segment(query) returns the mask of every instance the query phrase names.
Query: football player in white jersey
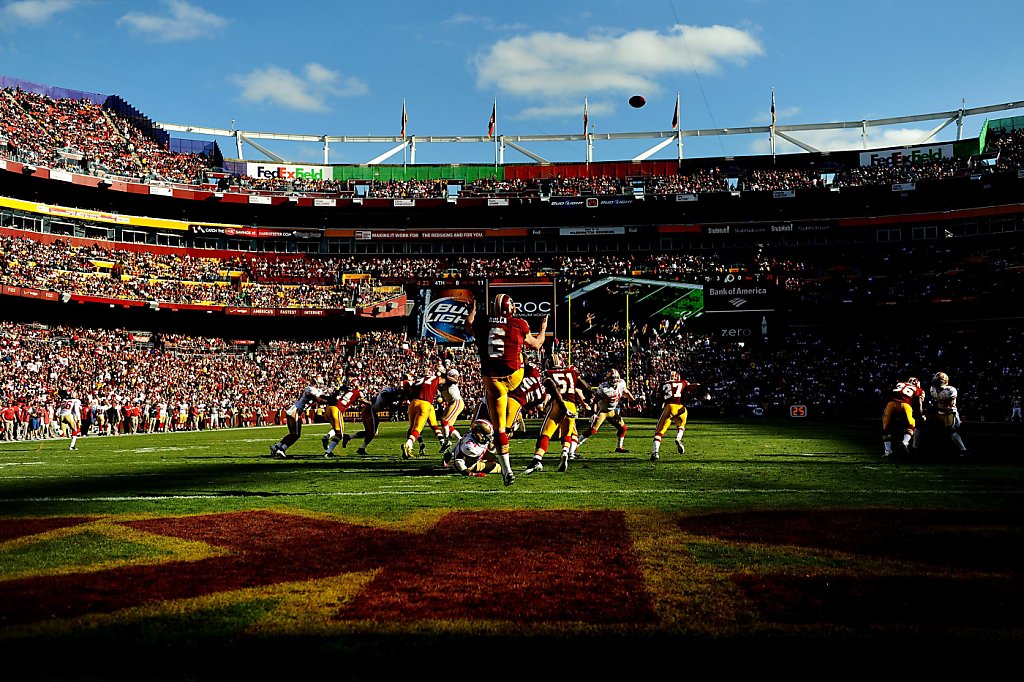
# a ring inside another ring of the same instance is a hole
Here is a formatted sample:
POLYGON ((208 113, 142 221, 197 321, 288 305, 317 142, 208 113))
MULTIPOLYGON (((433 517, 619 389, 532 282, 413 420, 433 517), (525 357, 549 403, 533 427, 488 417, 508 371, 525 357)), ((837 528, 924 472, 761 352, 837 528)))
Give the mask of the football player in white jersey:
POLYGON ((469 432, 459 440, 455 447, 445 455, 445 466, 450 466, 459 474, 471 477, 484 477, 488 473, 501 470, 496 458, 494 439, 494 430, 492 425, 487 419, 477 419, 471 425, 469 432))
POLYGON ((442 451, 448 450, 453 442, 461 439, 461 435, 455 427, 455 422, 465 409, 466 405, 461 393, 459 383, 461 376, 458 370, 450 367, 445 373, 439 388, 438 393, 443 403, 443 414, 440 421, 445 441, 442 451))
POLYGON ((64 394, 61 398, 58 410, 60 424, 67 426, 69 433, 71 437, 70 450, 77 450, 76 443, 81 431, 82 404, 76 392, 73 391, 68 394, 64 394))
POLYGON ((315 386, 307 386, 303 390, 296 402, 285 411, 288 433, 277 443, 270 446, 270 455, 282 458, 287 458, 286 450, 301 437, 302 413, 309 407, 315 404, 325 392, 320 388, 315 386))
POLYGON ((949 384, 949 376, 943 372, 937 372, 933 377, 929 392, 930 407, 933 415, 929 417, 928 423, 937 431, 949 437, 959 450, 961 456, 965 456, 969 453, 958 431, 961 425, 961 421, 957 404, 958 392, 956 388, 949 384))
MULTIPOLYGON (((363 440, 362 444, 357 450, 357 454, 361 456, 368 456, 366 448, 373 440, 379 432, 379 413, 388 412, 407 399, 406 395, 398 386, 387 386, 377 393, 372 401, 361 397, 358 403, 362 405, 361 416, 363 428, 354 434, 351 438, 363 440)), ((347 440, 342 444, 347 446, 347 440)))
POLYGON ((620 414, 622 398, 634 402, 634 397, 629 391, 624 380, 617 369, 611 369, 608 374, 606 380, 599 384, 596 393, 598 398, 596 410, 591 419, 590 425, 580 438, 577 447, 582 446, 591 436, 595 435, 601 426, 606 420, 617 429, 617 446, 614 452, 623 453, 628 452, 624 445, 624 438, 627 431, 627 427, 620 414))

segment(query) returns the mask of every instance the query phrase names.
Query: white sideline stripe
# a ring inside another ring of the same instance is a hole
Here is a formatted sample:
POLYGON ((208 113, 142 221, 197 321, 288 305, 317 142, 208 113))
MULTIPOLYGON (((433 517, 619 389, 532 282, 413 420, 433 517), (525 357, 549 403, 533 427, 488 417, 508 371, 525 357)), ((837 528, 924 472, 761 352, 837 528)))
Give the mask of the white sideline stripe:
MULTIPOLYGON (((887 494, 907 496, 947 495, 1023 495, 1024 490, 969 489, 953 490, 946 488, 922 490, 891 489, 885 490, 876 488, 839 490, 829 489, 759 489, 742 488, 717 490, 713 494, 750 494, 754 495, 781 494, 887 494)), ((592 495, 596 494, 615 495, 708 495, 707 488, 677 489, 561 490, 524 490, 517 488, 508 492, 500 489, 457 491, 463 495, 492 495, 509 493, 531 495, 592 495)), ((31 502, 49 503, 54 502, 106 502, 246 499, 250 495, 209 495, 110 496, 90 497, 52 497, 0 498, 0 504, 11 504, 31 502)), ((278 497, 327 497, 410 496, 445 496, 457 493, 447 491, 379 491, 279 494, 278 497)))

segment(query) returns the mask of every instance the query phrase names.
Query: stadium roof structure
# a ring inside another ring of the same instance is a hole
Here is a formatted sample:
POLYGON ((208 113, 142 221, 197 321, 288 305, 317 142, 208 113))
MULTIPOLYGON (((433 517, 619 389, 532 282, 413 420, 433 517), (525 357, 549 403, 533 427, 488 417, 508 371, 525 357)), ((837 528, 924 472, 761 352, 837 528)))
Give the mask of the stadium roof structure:
POLYGON ((869 129, 920 122, 939 122, 919 139, 908 144, 925 144, 950 125, 956 124, 956 140, 963 139, 964 120, 968 117, 1024 108, 1024 99, 1000 104, 886 118, 840 121, 820 123, 626 132, 516 135, 502 134, 491 137, 484 135, 321 135, 241 130, 162 122, 155 124, 169 132, 192 134, 234 139, 238 160, 244 160, 243 147, 246 143, 271 160, 280 163, 309 162, 288 160, 256 141, 278 141, 290 143, 318 143, 322 145, 324 165, 330 165, 329 154, 332 145, 354 145, 365 144, 392 145, 365 161, 365 165, 379 165, 401 152, 409 163, 415 164, 417 144, 483 144, 495 146, 495 164, 504 164, 506 149, 512 149, 538 164, 550 164, 551 160, 530 149, 527 145, 563 142, 585 142, 586 163, 593 162, 595 145, 602 141, 655 140, 652 146, 633 157, 631 161, 642 161, 675 143, 677 159, 682 159, 684 138, 716 137, 736 135, 767 135, 774 153, 776 139, 782 139, 807 152, 823 152, 801 136, 802 132, 859 129, 863 149, 869 149, 869 129))

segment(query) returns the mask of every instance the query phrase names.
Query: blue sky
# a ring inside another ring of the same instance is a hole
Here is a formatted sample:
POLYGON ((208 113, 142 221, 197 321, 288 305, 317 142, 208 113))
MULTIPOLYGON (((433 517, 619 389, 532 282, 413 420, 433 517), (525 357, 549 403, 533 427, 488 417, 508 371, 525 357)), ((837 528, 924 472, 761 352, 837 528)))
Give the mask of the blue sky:
MULTIPOLYGON (((713 3, 678 0, 608 0, 487 3, 365 2, 205 2, 198 0, 0 0, 0 74, 37 82, 121 96, 155 120, 181 124, 315 135, 391 136, 400 134, 403 99, 408 113, 408 134, 483 136, 495 101, 499 135, 581 134, 585 99, 594 133, 670 130, 677 92, 681 100, 681 127, 687 130, 768 125, 773 87, 779 125, 852 121, 927 113, 1024 100, 1024 3, 971 4, 939 1, 837 3, 805 0, 721 0, 713 3), (626 102, 633 93, 645 96, 647 105, 635 110, 626 102)), ((769 153, 767 134, 685 139, 686 157, 769 153)), ((486 163, 495 161, 493 144, 417 144, 416 163, 486 163)), ((939 121, 871 130, 870 147, 916 143, 939 121)), ((655 140, 596 141, 594 159, 630 159, 654 145, 655 140)), ((330 163, 366 163, 394 144, 333 144, 330 163)), ((859 131, 823 131, 799 136, 821 150, 860 147, 859 131)), ((523 145, 553 162, 585 160, 583 141, 523 145)), ((318 143, 261 143, 291 161, 320 162, 324 153, 318 143)), ((984 117, 967 118, 964 136, 976 137, 984 117)), ((530 159, 508 147, 505 162, 526 162, 530 159)), ((672 144, 650 158, 676 158, 672 144)), ((956 127, 949 125, 936 139, 955 139, 956 127)), ((226 156, 235 156, 232 143, 220 140, 226 156)), ((780 139, 778 153, 797 150, 780 139)), ((246 146, 247 160, 263 156, 246 146)), ((402 151, 388 161, 402 163, 402 151)))

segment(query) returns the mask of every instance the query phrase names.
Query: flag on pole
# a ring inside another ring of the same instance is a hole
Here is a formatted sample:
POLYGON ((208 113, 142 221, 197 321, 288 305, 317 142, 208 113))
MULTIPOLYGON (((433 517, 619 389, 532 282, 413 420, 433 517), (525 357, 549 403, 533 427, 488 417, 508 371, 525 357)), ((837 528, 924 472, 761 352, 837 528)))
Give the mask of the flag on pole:
POLYGON ((771 99, 771 113, 772 121, 771 125, 773 128, 776 124, 776 108, 775 103, 774 88, 772 88, 771 99))
POLYGON ((677 97, 675 107, 674 115, 672 121, 672 129, 675 130, 677 129, 680 123, 680 96, 677 92, 677 97))
POLYGON ((584 105, 583 120, 584 136, 586 136, 588 132, 589 126, 588 112, 587 103, 587 98, 585 97, 584 105))
POLYGON ((494 104, 492 108, 492 113, 489 120, 488 131, 488 139, 490 140, 493 136, 495 132, 496 122, 496 98, 494 104))
POLYGON ((408 118, 406 108, 406 103, 403 98, 402 114, 401 129, 401 135, 404 139, 406 136, 406 129, 408 118))

